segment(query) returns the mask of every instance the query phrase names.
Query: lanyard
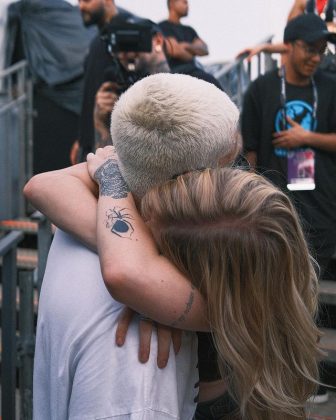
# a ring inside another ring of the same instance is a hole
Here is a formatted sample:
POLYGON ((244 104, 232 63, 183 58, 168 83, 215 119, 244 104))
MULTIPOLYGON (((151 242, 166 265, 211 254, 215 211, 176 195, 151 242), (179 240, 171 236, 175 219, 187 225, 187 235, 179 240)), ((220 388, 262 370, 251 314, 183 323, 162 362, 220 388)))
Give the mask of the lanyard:
MULTIPOLYGON (((286 104, 287 100, 286 89, 286 81, 285 66, 282 66, 281 69, 280 73, 281 81, 281 91, 280 98, 282 118, 282 130, 286 130, 287 125, 286 104)), ((318 99, 318 94, 316 85, 315 81, 313 77, 311 77, 311 81, 313 93, 313 113, 311 123, 311 128, 310 126, 311 131, 314 131, 314 126, 316 119, 317 115, 318 99)))

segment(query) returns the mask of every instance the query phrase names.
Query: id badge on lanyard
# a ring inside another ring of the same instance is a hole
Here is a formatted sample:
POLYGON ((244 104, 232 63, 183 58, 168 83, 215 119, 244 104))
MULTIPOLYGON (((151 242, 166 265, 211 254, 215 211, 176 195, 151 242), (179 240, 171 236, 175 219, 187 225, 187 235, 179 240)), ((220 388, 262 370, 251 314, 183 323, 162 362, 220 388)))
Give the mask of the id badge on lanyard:
MULTIPOLYGON (((292 191, 307 190, 315 190, 315 151, 309 148, 299 148, 297 149, 289 149, 287 152, 287 188, 292 191)), ((286 125, 286 88, 285 67, 282 67, 281 72, 281 100, 284 128, 286 125)), ((316 120, 318 98, 317 93, 317 89, 313 78, 311 79, 314 99, 313 108, 313 114, 311 124, 311 129, 313 132, 313 125, 316 120)))
POLYGON ((294 191, 303 190, 315 190, 315 152, 311 149, 302 149, 300 150, 289 150, 287 157, 287 186, 288 190, 294 191))

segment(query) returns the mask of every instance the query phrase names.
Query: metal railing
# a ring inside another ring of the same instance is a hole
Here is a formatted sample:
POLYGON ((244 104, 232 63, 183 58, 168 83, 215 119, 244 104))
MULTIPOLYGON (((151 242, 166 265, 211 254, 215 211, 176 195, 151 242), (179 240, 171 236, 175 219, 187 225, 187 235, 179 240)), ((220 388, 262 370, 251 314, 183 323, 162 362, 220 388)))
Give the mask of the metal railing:
POLYGON ((2 369, 2 389, 1 402, 2 420, 15 420, 16 371, 17 361, 16 315, 16 297, 17 275, 16 254, 17 244, 23 237, 23 233, 18 231, 13 231, 0 240, 0 255, 2 258, 2 347, 2 355, 1 359, 2 369))
POLYGON ((32 149, 33 145, 32 122, 32 83, 28 75, 28 67, 26 61, 21 61, 16 64, 4 70, 0 71, 0 219, 9 219, 17 217, 21 217, 25 215, 25 202, 21 192, 25 182, 32 176, 32 149))
POLYGON ((2 257, 2 326, 2 401, 1 410, 2 420, 15 420, 18 409, 15 399, 17 386, 16 374, 18 370, 20 409, 20 420, 32 420, 33 372, 33 364, 35 345, 35 321, 37 309, 38 297, 44 273, 52 237, 51 225, 48 219, 39 212, 35 212, 32 217, 38 224, 37 239, 38 265, 34 270, 18 271, 16 250, 18 244, 24 236, 24 231, 13 231, 9 233, 0 240, 0 257, 2 257), (19 285, 19 293, 16 292, 19 285))
MULTIPOLYGON (((246 60, 247 54, 240 56, 231 62, 217 63, 206 66, 206 70, 208 71, 217 78, 224 90, 238 107, 241 108, 243 100, 243 96, 250 82, 255 78, 267 71, 276 67, 276 61, 273 60, 270 54, 259 53, 248 62, 246 60)), ((269 36, 261 43, 270 43, 273 37, 274 36, 269 36)))

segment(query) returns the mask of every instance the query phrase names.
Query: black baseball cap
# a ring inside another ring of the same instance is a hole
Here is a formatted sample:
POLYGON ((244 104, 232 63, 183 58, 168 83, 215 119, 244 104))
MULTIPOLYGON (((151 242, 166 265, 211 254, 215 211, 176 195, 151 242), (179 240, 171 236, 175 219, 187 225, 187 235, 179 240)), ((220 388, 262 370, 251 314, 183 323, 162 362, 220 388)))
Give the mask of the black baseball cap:
POLYGON ((127 15, 122 13, 118 13, 117 15, 113 17, 111 21, 105 25, 103 32, 104 34, 104 30, 110 28, 122 27, 126 26, 131 29, 132 25, 136 26, 140 26, 149 29, 152 35, 159 33, 163 33, 159 25, 149 19, 140 17, 135 15, 127 15))
POLYGON ((158 33, 162 33, 162 31, 159 25, 149 19, 136 16, 132 16, 127 19, 127 23, 132 24, 141 25, 141 26, 149 28, 151 31, 152 35, 154 35, 158 33))
POLYGON ((336 33, 329 32, 326 24, 320 17, 313 13, 306 13, 308 14, 303 14, 289 21, 286 26, 284 32, 284 42, 291 42, 297 40, 301 40, 308 43, 313 43, 322 39, 332 43, 336 43, 336 33))

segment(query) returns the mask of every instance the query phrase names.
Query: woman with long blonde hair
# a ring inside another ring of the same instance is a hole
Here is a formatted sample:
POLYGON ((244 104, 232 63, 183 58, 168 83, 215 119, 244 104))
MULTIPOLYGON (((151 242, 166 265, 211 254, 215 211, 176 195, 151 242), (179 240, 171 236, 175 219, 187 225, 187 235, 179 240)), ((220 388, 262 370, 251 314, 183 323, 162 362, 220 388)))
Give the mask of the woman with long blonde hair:
MULTIPOLYGON (((98 247, 104 280, 111 293, 119 299, 121 288, 127 290, 127 282, 135 281, 137 274, 137 264, 132 264, 133 272, 130 276, 121 275, 110 257, 128 259, 141 255, 140 261, 147 265, 156 254, 165 257, 187 276, 207 301, 207 319, 217 354, 217 362, 220 374, 228 385, 227 389, 237 408, 234 418, 248 420, 274 420, 305 419, 305 402, 314 392, 318 379, 317 361, 319 352, 318 343, 320 335, 314 321, 317 304, 317 278, 296 212, 287 196, 259 175, 237 169, 221 168, 190 172, 151 189, 141 200, 141 217, 117 167, 117 157, 105 157, 98 150, 97 155, 88 155, 88 170, 101 188, 108 166, 115 165, 109 177, 117 179, 120 190, 107 195, 101 194, 98 201, 97 224, 98 247), (152 232, 158 250, 152 248, 145 260, 143 249, 152 232), (151 233, 142 221, 147 220, 151 233)), ((199 416, 195 419, 210 418, 199 416)))
POLYGON ((319 333, 314 322, 316 307, 316 276, 297 215, 288 197, 260 176, 239 170, 219 169, 190 173, 149 191, 142 201, 143 216, 154 226, 155 236, 161 253, 167 257, 184 273, 188 275, 207 300, 208 318, 218 356, 218 364, 222 377, 229 381, 229 393, 239 403, 241 417, 251 420, 305 418, 304 407, 308 396, 312 394, 316 386, 318 342, 319 333))

